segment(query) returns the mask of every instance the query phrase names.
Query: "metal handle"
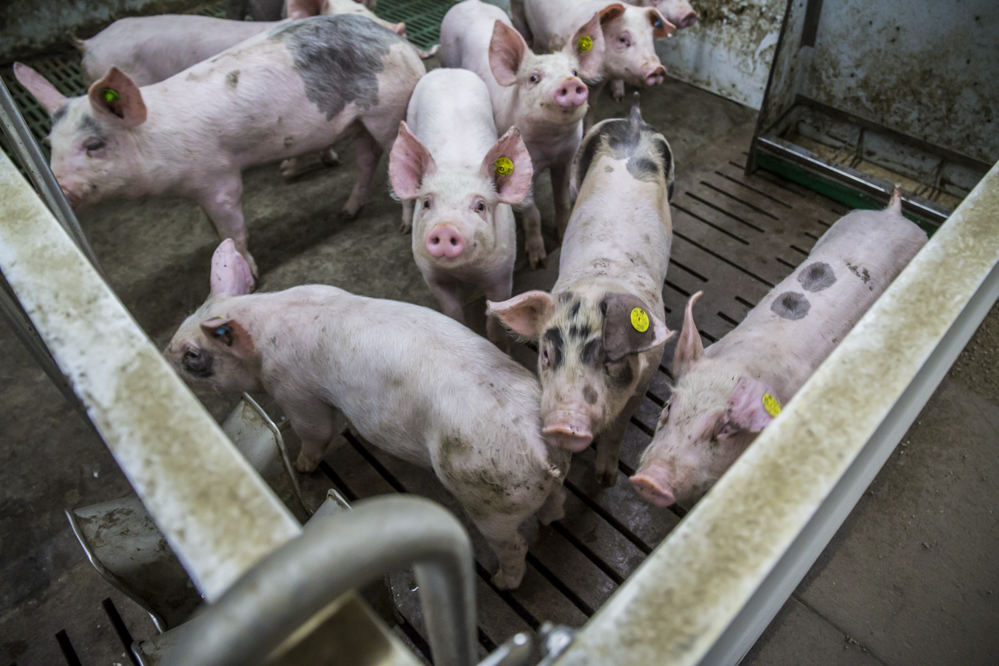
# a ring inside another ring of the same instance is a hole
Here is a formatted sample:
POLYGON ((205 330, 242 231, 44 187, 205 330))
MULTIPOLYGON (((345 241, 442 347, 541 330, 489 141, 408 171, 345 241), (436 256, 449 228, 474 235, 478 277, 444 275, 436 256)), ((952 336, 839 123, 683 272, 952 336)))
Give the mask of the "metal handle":
POLYGON ((475 663, 476 628, 474 573, 471 546, 467 532, 453 515, 431 500, 409 496, 376 498, 356 504, 353 511, 311 521, 309 530, 266 557, 241 578, 200 618, 193 634, 166 659, 165 666, 249 666, 262 663, 281 642, 337 597, 397 569, 414 565, 434 660, 438 666, 470 666, 475 663))

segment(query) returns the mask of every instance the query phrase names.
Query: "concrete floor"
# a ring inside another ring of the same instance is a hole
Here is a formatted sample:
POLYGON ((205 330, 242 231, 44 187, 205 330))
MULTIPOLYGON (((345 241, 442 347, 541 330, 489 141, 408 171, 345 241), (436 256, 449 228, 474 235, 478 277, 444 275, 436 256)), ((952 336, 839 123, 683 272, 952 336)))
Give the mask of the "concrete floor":
MULTIPOLYGON (((999 664, 999 548, 999 363, 999 310, 994 310, 913 427, 815 566, 744 662, 748 664, 999 664)), ((136 639, 151 636, 153 627, 137 607, 103 582, 86 560, 63 515, 64 507, 88 505, 127 494, 129 486, 99 439, 66 404, 5 326, 0 331, 0 660, 21 665, 63 663, 54 635, 65 629, 84 664, 128 663, 99 605, 110 596, 136 639)), ((399 204, 388 198, 384 158, 373 190, 378 193, 356 221, 343 221, 336 217, 352 182, 350 149, 342 151, 345 167, 315 171, 290 184, 282 183, 273 165, 247 172, 244 204, 250 231, 250 247, 261 269, 261 290, 275 290, 307 282, 330 283, 366 295, 389 297, 437 307, 410 257, 410 237, 398 233, 399 204)), ((164 345, 182 319, 202 301, 208 290, 209 259, 218 240, 201 211, 187 201, 151 198, 132 202, 109 202, 82 212, 81 221, 119 296, 158 346, 164 345)), ((753 111, 675 81, 644 95, 644 115, 670 139, 679 170, 697 162, 699 153, 756 122, 753 111)), ((200 389, 197 393, 216 418, 222 418, 236 399, 200 389)), ((544 183, 536 192, 546 222, 551 222, 550 192, 544 183)), ((602 100, 600 116, 623 115, 627 106, 602 100)), ((551 226, 545 227, 549 251, 555 247, 551 226)), ((538 279, 522 273, 519 285, 538 279)))

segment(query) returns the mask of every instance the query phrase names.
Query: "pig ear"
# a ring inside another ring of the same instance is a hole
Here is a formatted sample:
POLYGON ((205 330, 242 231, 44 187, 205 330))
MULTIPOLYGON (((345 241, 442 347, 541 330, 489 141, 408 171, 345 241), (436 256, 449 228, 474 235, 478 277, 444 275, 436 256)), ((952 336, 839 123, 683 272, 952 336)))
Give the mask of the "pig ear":
POLYGON ((742 376, 730 397, 723 415, 717 421, 714 432, 714 437, 719 440, 724 440, 741 431, 760 432, 780 413, 781 407, 771 388, 758 380, 742 376))
POLYGON ((514 125, 492 147, 483 160, 480 170, 482 176, 490 179, 494 182, 500 202, 508 204, 520 203, 530 191, 533 177, 533 167, 531 159, 518 128, 514 125))
POLYGON ((236 249, 232 239, 226 239, 218 246, 213 255, 210 281, 212 296, 237 296, 251 293, 254 288, 254 282, 250 268, 244 259, 236 249))
POLYGON ((699 291, 690 297, 686 306, 682 331, 675 350, 672 372, 675 379, 678 379, 692 368, 703 355, 704 351, 703 344, 694 322, 692 311, 693 306, 703 293, 699 291))
POLYGON ((653 38, 664 38, 669 37, 672 32, 676 29, 676 26, 668 21, 657 9, 650 7, 647 11, 648 18, 653 28, 653 38))
POLYGON ((601 25, 605 25, 621 17, 625 12, 625 5, 619 3, 615 3, 605 7, 599 11, 599 19, 601 25))
POLYGON ((502 21, 496 20, 489 48, 489 64, 494 77, 501 86, 513 86, 517 81, 517 74, 525 54, 528 50, 525 40, 516 30, 502 21))
POLYGON ((17 61, 13 66, 15 76, 19 83, 34 97, 37 102, 43 106, 50 115, 67 103, 69 99, 60 92, 46 79, 40 74, 31 68, 17 61))
POLYGON ((541 291, 529 291, 500 303, 487 302, 487 315, 497 317, 507 328, 524 337, 534 339, 539 338, 554 311, 554 300, 549 293, 541 291))
POLYGON ((225 348, 238 358, 245 360, 253 358, 255 352, 252 338, 246 329, 237 321, 220 317, 214 317, 201 323, 201 327, 205 335, 214 343, 225 348))
POLYGON ((139 88, 129 77, 113 65, 105 76, 92 84, 88 91, 88 96, 92 106, 96 110, 102 110, 122 120, 126 127, 135 127, 146 121, 147 111, 139 88))
POLYGON ((602 342, 607 358, 612 361, 617 361, 630 354, 640 353, 656 347, 666 342, 675 333, 668 330, 664 322, 654 315, 640 298, 630 294, 612 293, 605 296, 601 306, 604 316, 602 332, 602 342))
POLYGON ((394 144, 390 155, 389 176, 394 192, 402 199, 414 199, 418 197, 423 179, 436 171, 436 165, 429 151, 411 131, 405 121, 401 121, 398 135, 394 144))
POLYGON ((600 25, 601 21, 600 14, 596 12, 592 18, 575 33, 572 44, 576 55, 579 61, 579 74, 581 78, 589 80, 597 77, 605 49, 605 42, 600 25))

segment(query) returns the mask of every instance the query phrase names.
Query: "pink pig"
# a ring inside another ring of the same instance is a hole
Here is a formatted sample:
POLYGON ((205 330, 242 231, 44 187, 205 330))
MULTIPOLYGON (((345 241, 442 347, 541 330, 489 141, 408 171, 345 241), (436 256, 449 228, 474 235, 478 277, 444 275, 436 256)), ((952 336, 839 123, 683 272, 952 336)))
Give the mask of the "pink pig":
POLYGON ((34 70, 16 63, 15 76, 52 115, 52 170, 71 205, 77 207, 113 197, 137 197, 154 194, 176 194, 195 200, 205 211, 222 238, 231 238, 255 273, 255 264, 247 249, 247 235, 241 205, 243 169, 325 149, 344 137, 352 137, 357 151, 358 178, 342 213, 354 217, 367 199, 370 183, 382 151, 391 149, 413 89, 425 70, 415 50, 398 36, 360 16, 320 16, 281 24, 169 79, 141 89, 115 66, 89 89, 87 96, 67 99, 34 70))
POLYGON ((336 410, 341 410, 364 439, 392 454, 433 470, 443 484, 458 498, 495 553, 500 563, 492 582, 501 589, 517 588, 524 574, 527 545, 517 527, 535 511, 544 525, 563 516, 564 489, 560 483, 568 469, 568 454, 545 445, 536 411, 541 395, 537 380, 528 370, 459 323, 427 308, 400 302, 356 296, 334 287, 315 285, 297 287, 280 292, 251 294, 253 281, 248 267, 228 239, 219 246, 212 261, 211 293, 205 304, 182 324, 163 354, 183 378, 204 381, 225 392, 268 392, 281 407, 303 444, 295 466, 302 472, 316 469, 336 432, 336 410))
MULTIPOLYGON (((488 89, 475 73, 460 69, 437 69, 427 74, 416 87, 390 158, 389 173, 394 192, 404 200, 403 231, 413 227, 413 253, 424 279, 441 304, 445 314, 463 323, 464 319, 458 284, 465 283, 482 288, 489 300, 504 300, 511 297, 516 246, 515 221, 511 204, 519 203, 530 191, 533 173, 530 157, 516 126, 497 138, 488 89)), ((487 319, 487 336, 502 349, 508 349, 508 339, 497 319, 487 319)))
MULTIPOLYGON (((550 169, 554 202, 556 227, 560 239, 568 223, 570 211, 569 180, 571 164, 582 135, 582 120, 586 112, 589 92, 582 79, 596 76, 604 46, 596 15, 592 14, 588 22, 584 19, 575 31, 574 46, 558 53, 538 56, 531 52, 524 39, 511 25, 508 16, 497 7, 475 0, 465 0, 452 7, 445 16, 441 30, 441 60, 445 67, 459 67, 473 71, 485 82, 490 94, 497 132, 504 133, 514 126, 518 127, 532 159, 535 179, 546 169, 550 169)), ((523 217, 528 257, 532 268, 544 263, 547 256, 542 236, 540 211, 533 202, 526 206, 523 217)))
POLYGON ((900 193, 897 189, 888 208, 882 211, 854 211, 837 221, 818 241, 805 261, 762 300, 731 333, 704 350, 691 310, 701 293, 693 295, 686 306, 683 329, 674 354, 673 375, 677 382, 659 420, 657 430, 631 482, 643 497, 658 506, 693 502, 706 493, 823 362, 926 242, 926 233, 901 215, 900 193))

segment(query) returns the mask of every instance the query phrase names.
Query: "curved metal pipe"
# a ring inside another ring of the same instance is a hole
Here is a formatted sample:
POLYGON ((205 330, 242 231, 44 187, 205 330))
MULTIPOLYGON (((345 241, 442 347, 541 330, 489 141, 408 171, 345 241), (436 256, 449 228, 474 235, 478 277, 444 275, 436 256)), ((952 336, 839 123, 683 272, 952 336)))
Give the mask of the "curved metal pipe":
POLYGON ((474 573, 470 538, 455 516, 433 501, 411 496, 378 498, 358 503, 352 510, 321 521, 261 560, 199 618, 193 633, 165 660, 165 666, 248 666, 261 663, 287 637, 337 597, 397 569, 414 565, 434 660, 438 666, 470 666, 475 663, 476 630, 474 573))

